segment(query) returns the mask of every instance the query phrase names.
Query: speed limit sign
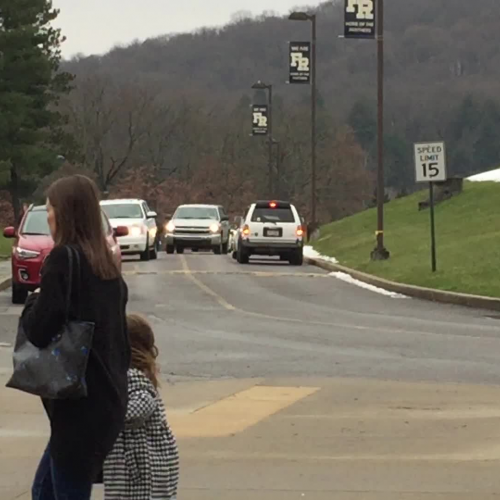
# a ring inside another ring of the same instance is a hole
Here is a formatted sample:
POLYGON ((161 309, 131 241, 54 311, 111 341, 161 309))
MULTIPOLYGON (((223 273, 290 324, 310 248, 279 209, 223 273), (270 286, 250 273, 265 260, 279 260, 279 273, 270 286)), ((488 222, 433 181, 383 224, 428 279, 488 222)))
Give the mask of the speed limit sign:
POLYGON ((447 177, 446 172, 446 165, 445 146, 443 142, 435 142, 433 143, 418 143, 414 145, 415 155, 416 181, 419 182, 436 182, 445 181, 447 177))

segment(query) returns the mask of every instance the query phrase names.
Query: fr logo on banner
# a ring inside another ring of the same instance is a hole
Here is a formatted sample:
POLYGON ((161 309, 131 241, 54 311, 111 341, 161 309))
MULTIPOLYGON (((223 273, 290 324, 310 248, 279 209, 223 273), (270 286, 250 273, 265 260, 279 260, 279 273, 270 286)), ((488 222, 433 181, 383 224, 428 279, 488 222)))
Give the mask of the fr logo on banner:
POLYGON ((311 80, 311 42, 290 42, 289 47, 290 60, 289 71, 289 84, 309 84, 311 80))
POLYGON ((252 135, 267 135, 268 131, 268 105, 252 105, 252 135))
POLYGON ((344 38, 350 38, 371 39, 375 38, 375 25, 376 19, 375 0, 345 0, 345 11, 344 34, 344 38))

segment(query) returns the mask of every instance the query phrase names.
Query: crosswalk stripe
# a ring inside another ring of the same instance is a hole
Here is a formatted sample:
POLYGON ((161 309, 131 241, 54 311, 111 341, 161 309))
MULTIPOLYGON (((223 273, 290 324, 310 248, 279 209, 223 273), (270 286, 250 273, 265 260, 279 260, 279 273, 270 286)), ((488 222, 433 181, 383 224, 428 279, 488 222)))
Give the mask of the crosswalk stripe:
POLYGON ((175 434, 179 437, 187 438, 212 437, 224 437, 240 433, 299 401, 319 391, 319 387, 288 387, 254 386, 187 415, 171 415, 169 419, 175 434))
MULTIPOLYGON (((205 406, 195 407, 191 409, 179 408, 167 408, 168 420, 178 438, 210 438, 224 437, 240 433, 313 394, 321 389, 317 387, 294 387, 255 386, 237 393, 205 406)), ((20 419, 14 420, 10 414, 5 414, 0 421, 0 441, 15 438, 43 438, 49 434, 49 428, 46 420, 41 412, 29 410, 27 404, 20 419)), ((25 398, 22 394, 18 399, 25 398)))

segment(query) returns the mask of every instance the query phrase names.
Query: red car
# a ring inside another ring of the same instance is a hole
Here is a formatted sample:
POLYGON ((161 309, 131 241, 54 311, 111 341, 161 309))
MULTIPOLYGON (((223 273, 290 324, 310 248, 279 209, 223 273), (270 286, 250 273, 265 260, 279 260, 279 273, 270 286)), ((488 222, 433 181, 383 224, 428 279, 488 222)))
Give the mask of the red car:
MULTIPOLYGON (((12 251, 12 303, 17 304, 23 304, 29 292, 37 289, 40 285, 40 275, 42 264, 54 245, 50 232, 47 220, 46 206, 31 206, 25 214, 17 231, 12 227, 7 227, 3 233, 5 238, 14 238, 15 240, 12 251)), ((101 213, 107 241, 121 267, 121 254, 120 247, 117 243, 117 237, 127 235, 129 230, 124 227, 119 227, 113 230, 105 214, 101 213)))

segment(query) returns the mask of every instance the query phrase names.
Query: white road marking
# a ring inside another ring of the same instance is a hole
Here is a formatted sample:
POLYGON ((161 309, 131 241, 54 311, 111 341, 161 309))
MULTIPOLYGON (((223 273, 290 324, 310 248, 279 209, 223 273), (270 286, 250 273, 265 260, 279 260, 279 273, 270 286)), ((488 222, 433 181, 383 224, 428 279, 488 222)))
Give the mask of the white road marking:
POLYGON ((327 278, 329 274, 311 273, 291 273, 277 272, 255 271, 212 271, 184 269, 182 270, 148 271, 137 271, 133 270, 129 271, 123 271, 122 274, 126 276, 157 275, 235 275, 245 275, 265 278, 286 277, 317 278, 327 278))

